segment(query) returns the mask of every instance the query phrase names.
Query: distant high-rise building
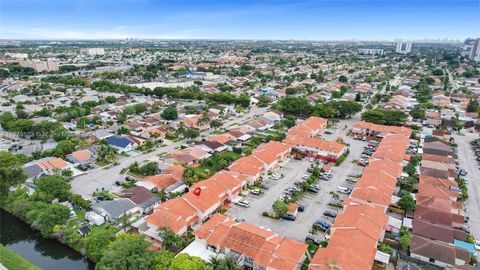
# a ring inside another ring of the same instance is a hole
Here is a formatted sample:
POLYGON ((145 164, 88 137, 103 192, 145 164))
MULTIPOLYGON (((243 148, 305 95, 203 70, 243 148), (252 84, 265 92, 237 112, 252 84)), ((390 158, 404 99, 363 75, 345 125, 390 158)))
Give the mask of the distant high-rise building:
POLYGON ((401 53, 405 54, 410 52, 411 50, 412 43, 408 42, 398 42, 396 46, 396 51, 397 53, 401 53))
POLYGON ((59 65, 58 61, 52 60, 43 61, 35 60, 36 61, 32 61, 20 62, 20 65, 24 67, 30 67, 34 69, 38 72, 47 71, 58 71, 59 69, 59 65))
POLYGON ((382 49, 360 49, 358 50, 359 54, 372 55, 382 55, 384 54, 384 50, 382 49))
POLYGON ((84 55, 94 56, 95 55, 104 55, 105 53, 104 48, 82 48, 80 51, 81 54, 84 55))
POLYGON ((465 40, 463 48, 461 55, 475 61, 480 61, 480 38, 476 38, 478 39, 469 39, 465 40))

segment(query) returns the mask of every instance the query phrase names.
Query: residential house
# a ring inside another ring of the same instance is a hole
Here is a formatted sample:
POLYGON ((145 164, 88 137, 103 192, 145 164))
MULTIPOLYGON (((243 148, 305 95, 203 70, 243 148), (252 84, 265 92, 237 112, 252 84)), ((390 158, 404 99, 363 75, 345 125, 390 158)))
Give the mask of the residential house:
POLYGON ((139 208, 140 213, 145 214, 153 210, 156 206, 160 204, 160 197, 152 193, 144 187, 134 186, 126 189, 121 192, 120 197, 129 199, 131 201, 139 208))
POLYGON ((470 263, 470 254, 468 250, 438 241, 433 240, 420 236, 413 234, 410 245, 410 256, 419 260, 436 265, 441 267, 452 266, 461 266, 470 263))
POLYGON ((93 154, 90 150, 85 149, 83 150, 79 150, 75 151, 68 155, 66 157, 68 161, 74 164, 74 166, 77 166, 81 164, 88 164, 94 161, 95 160, 95 156, 93 154))
POLYGON ((96 213, 104 217, 105 221, 110 222, 114 222, 120 217, 124 215, 134 214, 139 212, 139 208, 130 199, 122 198, 117 199, 101 201, 97 202, 92 205, 92 210, 96 213))
MULTIPOLYGON (((244 222, 236 222, 232 218, 220 214, 216 214, 208 221, 194 232, 196 239, 193 245, 211 253, 220 255, 234 259, 238 265, 251 269, 274 269, 295 270, 300 269, 302 264, 306 257, 307 245, 303 243, 284 237, 280 237, 275 233, 244 222)), ((198 250, 187 248, 183 250, 188 252, 193 256, 198 256, 198 250)))
POLYGON ((124 153, 133 150, 135 145, 131 140, 125 137, 108 137, 106 140, 109 145, 113 147, 117 150, 117 153, 124 153))

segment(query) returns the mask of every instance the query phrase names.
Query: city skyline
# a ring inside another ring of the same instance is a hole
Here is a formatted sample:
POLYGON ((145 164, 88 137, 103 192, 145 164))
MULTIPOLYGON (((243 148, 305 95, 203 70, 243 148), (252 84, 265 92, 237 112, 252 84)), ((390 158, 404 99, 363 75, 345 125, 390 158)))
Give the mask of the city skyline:
POLYGON ((380 41, 435 39, 444 39, 459 40, 480 35, 479 2, 466 0, 458 1, 376 1, 370 0, 354 1, 350 0, 330 1, 302 1, 291 3, 284 1, 202 1, 202 3, 187 1, 88 1, 31 1, 8 1, 2 1, 0 34, 2 39, 123 39, 127 38, 148 39, 241 39, 264 40, 360 40, 380 41))

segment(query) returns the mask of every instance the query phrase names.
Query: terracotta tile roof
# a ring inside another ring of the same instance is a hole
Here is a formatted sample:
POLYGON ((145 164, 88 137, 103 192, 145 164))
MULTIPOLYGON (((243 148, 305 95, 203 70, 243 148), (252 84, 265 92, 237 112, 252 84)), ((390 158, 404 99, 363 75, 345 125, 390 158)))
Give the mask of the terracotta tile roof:
POLYGON ((221 214, 215 214, 211 219, 201 226, 198 230, 194 231, 194 235, 206 241, 211 246, 227 248, 236 252, 252 258, 256 265, 260 265, 266 268, 279 269, 296 269, 303 261, 308 245, 286 238, 280 238, 275 233, 247 223, 238 223, 227 217, 221 214))
POLYGON ((412 131, 410 128, 404 127, 391 126, 381 125, 376 124, 367 122, 360 121, 353 124, 353 128, 356 129, 367 129, 373 131, 379 132, 383 134, 401 134, 406 137, 410 136, 412 131))
POLYGON ((422 161, 427 160, 440 162, 449 164, 453 164, 455 163, 455 159, 451 157, 442 156, 433 154, 424 154, 426 153, 422 154, 422 161))
POLYGON ((165 189, 170 186, 182 180, 183 179, 184 167, 180 165, 174 165, 164 170, 162 174, 158 175, 148 176, 138 179, 139 182, 147 182, 155 186, 159 189, 165 189))
POLYGON ((345 209, 336 219, 332 226, 335 232, 339 230, 346 229, 350 229, 355 228, 371 238, 376 241, 378 241, 381 239, 381 235, 383 231, 386 227, 388 222, 388 218, 383 210, 369 205, 359 205, 357 206, 350 206, 345 209))
POLYGON ((432 240, 413 234, 411 241, 410 248, 410 252, 416 254, 452 265, 456 265, 456 259, 460 259, 468 263, 470 260, 470 253, 465 249, 461 248, 448 244, 437 241, 432 240))
POLYGON ((248 157, 243 157, 237 160, 231 164, 228 168, 229 171, 236 172, 240 174, 252 176, 255 176, 263 172, 263 163, 251 156, 246 156, 248 157))
POLYGON ((336 267, 343 270, 368 270, 372 269, 375 255, 377 242, 366 235, 362 233, 358 233, 358 230, 352 229, 348 230, 342 230, 336 231, 334 235, 330 240, 328 246, 325 248, 320 248, 311 260, 309 267, 310 270, 337 269, 336 267))
POLYGON ((285 144, 276 141, 272 141, 258 147, 252 152, 252 156, 259 160, 265 164, 269 165, 280 160, 282 156, 285 156, 290 152, 291 148, 289 145, 285 144))
POLYGON ((421 174, 420 173, 419 179, 419 183, 424 184, 440 187, 444 188, 445 189, 449 189, 451 186, 458 187, 458 183, 456 181, 447 179, 439 178, 434 177, 421 174))
POLYGON ((209 136, 207 140, 211 141, 215 141, 221 143, 221 144, 225 144, 227 142, 235 139, 234 137, 228 134, 222 134, 218 135, 209 136))
POLYGON ((76 160, 81 162, 86 161, 88 161, 93 155, 90 151, 85 149, 86 150, 79 150, 71 153, 70 155, 76 159, 76 160))
POLYGON ((170 228, 173 232, 177 233, 187 226, 194 223, 197 220, 195 216, 196 209, 194 208, 182 198, 176 198, 165 202, 156 208, 154 212, 145 218, 146 222, 159 228, 166 227, 170 228))
POLYGON ((334 141, 329 141, 311 137, 305 137, 297 135, 288 135, 282 142, 287 143, 292 145, 303 146, 317 149, 327 151, 333 153, 339 153, 344 150, 346 146, 342 144, 338 143, 334 141))
POLYGON ((144 182, 149 183, 155 186, 159 189, 165 189, 170 186, 174 184, 179 181, 176 178, 171 175, 162 174, 160 175, 146 176, 137 180, 140 182, 144 182))
POLYGON ((327 125, 327 120, 323 118, 317 117, 310 117, 301 123, 289 129, 288 134, 291 135, 297 135, 305 137, 310 137, 315 135, 324 130, 327 125))
POLYGON ((46 170, 54 170, 58 169, 58 170, 67 168, 68 166, 67 162, 60 158, 53 158, 51 159, 50 159, 41 163, 40 162, 40 166, 46 170))

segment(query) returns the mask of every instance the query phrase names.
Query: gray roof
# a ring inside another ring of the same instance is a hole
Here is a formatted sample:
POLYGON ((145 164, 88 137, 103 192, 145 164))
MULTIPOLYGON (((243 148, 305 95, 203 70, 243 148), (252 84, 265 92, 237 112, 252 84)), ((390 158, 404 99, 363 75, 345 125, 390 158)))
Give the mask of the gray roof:
POLYGON ((91 207, 94 208, 101 208, 106 212, 113 218, 116 218, 121 216, 126 212, 130 210, 135 207, 135 204, 128 199, 120 198, 121 199, 102 201, 96 203, 91 207))
POLYGON ((39 176, 45 171, 37 164, 32 164, 34 165, 27 166, 23 168, 23 170, 28 177, 29 178, 34 178, 39 176))

